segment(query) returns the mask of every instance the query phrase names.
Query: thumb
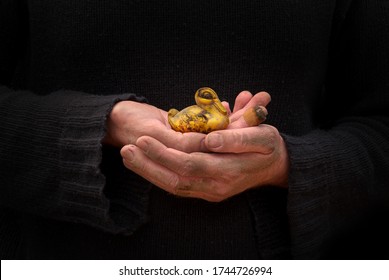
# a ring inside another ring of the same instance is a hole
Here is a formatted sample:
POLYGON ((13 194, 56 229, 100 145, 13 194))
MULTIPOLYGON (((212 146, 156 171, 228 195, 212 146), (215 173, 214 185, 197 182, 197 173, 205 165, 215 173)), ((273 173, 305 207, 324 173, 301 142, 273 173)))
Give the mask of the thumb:
POLYGON ((255 152, 263 154, 269 154, 274 151, 279 142, 278 139, 281 137, 275 127, 268 125, 258 125, 260 126, 225 130, 222 130, 209 133, 204 140, 205 145, 210 151, 220 153, 238 153, 255 152))

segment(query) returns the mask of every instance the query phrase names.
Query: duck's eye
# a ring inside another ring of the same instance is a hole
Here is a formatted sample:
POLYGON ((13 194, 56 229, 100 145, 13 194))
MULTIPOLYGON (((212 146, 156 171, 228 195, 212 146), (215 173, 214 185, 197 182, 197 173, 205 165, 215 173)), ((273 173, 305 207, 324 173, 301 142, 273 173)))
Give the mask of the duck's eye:
POLYGON ((213 99, 213 95, 209 92, 200 92, 199 95, 201 98, 208 99, 210 100, 213 99))

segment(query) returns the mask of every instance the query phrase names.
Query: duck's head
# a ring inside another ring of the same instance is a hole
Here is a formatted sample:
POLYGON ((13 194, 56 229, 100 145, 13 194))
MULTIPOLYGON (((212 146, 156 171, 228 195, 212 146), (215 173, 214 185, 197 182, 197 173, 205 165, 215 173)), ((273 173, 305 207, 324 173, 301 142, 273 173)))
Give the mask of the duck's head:
POLYGON ((227 111, 222 104, 218 97, 216 93, 213 89, 206 87, 204 87, 197 90, 195 96, 195 100, 197 105, 202 108, 206 109, 211 107, 215 107, 219 112, 225 115, 227 114, 227 111))

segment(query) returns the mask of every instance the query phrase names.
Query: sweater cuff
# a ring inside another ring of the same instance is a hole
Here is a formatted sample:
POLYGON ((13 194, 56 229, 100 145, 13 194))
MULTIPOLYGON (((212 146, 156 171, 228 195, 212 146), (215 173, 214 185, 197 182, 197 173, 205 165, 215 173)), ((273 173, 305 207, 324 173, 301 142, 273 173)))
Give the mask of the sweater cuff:
MULTIPOLYGON (((114 180, 102 172, 103 152, 102 140, 105 135, 105 124, 108 116, 116 103, 125 100, 131 100, 145 103, 145 99, 131 94, 123 94, 114 98, 110 96, 96 96, 84 95, 80 101, 80 95, 68 104, 62 134, 59 140, 59 163, 60 185, 58 189, 62 191, 59 208, 62 209, 65 220, 87 224, 115 234, 119 232, 131 233, 143 223, 146 216, 148 187, 140 186, 131 186, 133 181, 129 181, 125 172, 120 177, 116 178, 114 183, 118 185, 117 189, 126 190, 118 200, 117 196, 111 200, 106 194, 107 185, 114 180)), ((116 161, 105 163, 118 165, 118 161, 110 157, 104 157, 104 161, 116 161)), ((72 95, 68 92, 61 92, 61 94, 72 95)))
POLYGON ((291 237, 292 255, 296 258, 318 259, 324 243, 336 230, 348 223, 357 216, 358 209, 354 205, 360 205, 359 210, 366 206, 368 194, 366 188, 367 184, 365 171, 369 163, 362 162, 364 150, 357 141, 345 133, 316 130, 306 135, 299 137, 291 136, 282 134, 288 150, 290 162, 288 197, 287 208, 291 237))

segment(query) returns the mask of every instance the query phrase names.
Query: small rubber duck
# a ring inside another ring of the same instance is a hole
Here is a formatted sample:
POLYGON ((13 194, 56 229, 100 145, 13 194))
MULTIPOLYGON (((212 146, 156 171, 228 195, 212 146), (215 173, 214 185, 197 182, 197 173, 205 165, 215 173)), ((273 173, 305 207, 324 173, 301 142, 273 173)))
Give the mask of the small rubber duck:
POLYGON ((214 90, 208 87, 204 87, 197 90, 195 94, 195 100, 197 105, 194 105, 187 107, 180 111, 171 108, 168 113, 168 120, 173 130, 181 132, 198 132, 207 134, 213 131, 227 128, 229 123, 229 119, 227 111, 222 104, 214 90))

